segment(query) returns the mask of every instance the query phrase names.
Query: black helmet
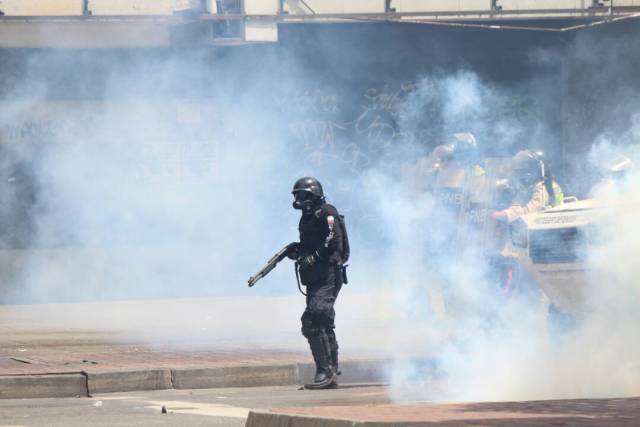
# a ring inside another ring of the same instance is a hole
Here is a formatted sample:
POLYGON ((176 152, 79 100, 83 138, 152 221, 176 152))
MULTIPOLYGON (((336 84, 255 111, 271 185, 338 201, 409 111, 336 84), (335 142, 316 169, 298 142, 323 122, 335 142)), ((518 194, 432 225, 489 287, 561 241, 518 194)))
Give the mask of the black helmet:
POLYGON ((475 148, 477 148, 477 142, 473 134, 469 132, 465 132, 461 133, 455 133, 450 136, 451 142, 461 146, 465 146, 475 148))
POLYGON ((512 159, 512 173, 515 179, 528 186, 536 183, 544 179, 545 174, 544 167, 544 163, 534 151, 530 150, 524 150, 518 152, 512 159))
POLYGON ((294 185, 292 192, 295 198, 292 206, 296 209, 301 209, 306 215, 314 212, 324 200, 324 195, 322 187, 319 181, 312 177, 304 177, 297 180, 294 185))
POLYGON ((545 151, 541 149, 534 149, 532 150, 527 150, 530 151, 534 156, 534 157, 543 162, 547 161, 545 160, 546 158, 545 151))
POLYGON ((467 132, 462 133, 456 133, 451 135, 449 139, 449 143, 452 144, 453 148, 452 158, 459 161, 469 163, 475 162, 478 157, 478 149, 476 140, 473 134, 467 132))
POLYGON ((455 149, 454 144, 449 143, 447 144, 443 144, 436 146, 431 155, 440 161, 446 161, 451 159, 453 155, 454 149, 455 149))

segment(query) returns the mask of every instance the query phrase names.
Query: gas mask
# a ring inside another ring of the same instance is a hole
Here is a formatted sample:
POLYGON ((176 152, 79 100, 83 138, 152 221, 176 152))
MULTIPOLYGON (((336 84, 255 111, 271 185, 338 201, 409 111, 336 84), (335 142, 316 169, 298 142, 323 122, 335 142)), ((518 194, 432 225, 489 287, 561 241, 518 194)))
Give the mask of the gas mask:
POLYGON ((295 199, 293 203, 293 208, 295 209, 302 210, 302 213, 306 215, 312 214, 315 211, 317 203, 316 197, 309 191, 296 191, 294 195, 295 199))

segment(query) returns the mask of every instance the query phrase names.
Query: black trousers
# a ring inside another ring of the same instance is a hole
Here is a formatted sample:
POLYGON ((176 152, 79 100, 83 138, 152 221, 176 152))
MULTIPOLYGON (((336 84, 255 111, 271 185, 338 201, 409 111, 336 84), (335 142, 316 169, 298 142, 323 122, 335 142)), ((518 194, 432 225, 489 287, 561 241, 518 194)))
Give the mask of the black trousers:
POLYGON ((301 318, 302 326, 302 334, 308 339, 316 336, 320 334, 326 334, 335 337, 334 333, 335 325, 335 312, 334 305, 337 297, 342 285, 342 276, 340 267, 331 265, 327 269, 309 280, 305 280, 305 284, 307 289, 306 304, 306 308, 301 318))

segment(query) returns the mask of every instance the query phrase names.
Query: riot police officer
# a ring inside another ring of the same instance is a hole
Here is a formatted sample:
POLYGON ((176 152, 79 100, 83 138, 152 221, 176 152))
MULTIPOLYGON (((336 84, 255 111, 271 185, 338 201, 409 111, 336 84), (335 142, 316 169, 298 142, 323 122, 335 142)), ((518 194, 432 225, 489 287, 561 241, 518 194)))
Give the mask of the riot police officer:
POLYGON ((543 170, 543 177, 545 189, 546 189, 549 196, 549 203, 553 208, 564 203, 564 193, 562 188, 553 175, 549 163, 546 159, 545 151, 539 149, 531 150, 536 159, 542 162, 543 170))
POLYGON ((441 254, 444 248, 449 247, 454 251, 459 250, 451 243, 467 245, 469 229, 480 227, 475 221, 470 221, 481 217, 480 195, 484 181, 485 170, 479 165, 479 154, 476 140, 473 134, 466 132, 450 135, 447 142, 434 148, 432 156, 440 160, 433 190, 433 194, 435 203, 429 219, 431 229, 429 233, 430 250, 441 254))
POLYGON ((299 224, 300 242, 293 245, 287 255, 296 262, 302 284, 306 287, 306 308, 301 318, 303 335, 308 341, 316 366, 316 372, 313 383, 304 385, 309 389, 319 389, 337 387, 338 363, 338 344, 335 334, 335 315, 334 304, 345 278, 343 265, 349 254, 348 242, 343 220, 336 208, 326 202, 321 184, 316 178, 304 177, 295 182, 292 192, 295 199, 292 206, 302 212, 299 224))
POLYGON ((505 220, 510 223, 521 216, 533 212, 539 211, 544 209, 550 205, 550 196, 545 185, 544 163, 532 150, 524 150, 517 153, 512 159, 511 174, 515 191, 513 202, 511 206, 500 211, 494 212, 493 217, 499 220, 505 220))

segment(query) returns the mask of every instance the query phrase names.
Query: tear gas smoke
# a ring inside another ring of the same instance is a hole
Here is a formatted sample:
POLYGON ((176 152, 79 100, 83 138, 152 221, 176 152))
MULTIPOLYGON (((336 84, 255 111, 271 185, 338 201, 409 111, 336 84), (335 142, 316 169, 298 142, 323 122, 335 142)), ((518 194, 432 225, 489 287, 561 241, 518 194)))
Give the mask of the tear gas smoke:
MULTIPOLYGON (((401 217, 396 227, 406 227, 398 246, 410 245, 399 252, 405 261, 409 252, 415 262, 436 267, 417 274, 415 269, 396 269, 395 283, 410 294, 396 300, 404 314, 398 324, 401 330, 410 330, 416 337, 412 349, 419 353, 433 353, 437 361, 437 371, 434 377, 433 366, 424 367, 422 362, 408 362, 400 356, 390 372, 395 394, 399 400, 461 399, 487 400, 630 396, 640 393, 640 370, 637 338, 639 291, 636 278, 639 273, 634 261, 640 242, 639 236, 633 232, 638 215, 637 191, 640 181, 635 168, 609 192, 597 191, 592 195, 607 214, 593 225, 597 230, 598 242, 590 247, 583 265, 589 273, 589 283, 584 284, 587 296, 579 320, 568 330, 557 331, 546 314, 550 301, 535 287, 525 294, 503 299, 485 275, 487 268, 472 241, 466 239, 461 249, 452 254, 427 252, 416 244, 415 225, 417 215, 401 217), (441 294, 435 301, 429 297, 429 289, 441 294), (443 299, 447 316, 438 314, 443 299)), ((637 160, 638 125, 636 96, 630 95, 619 98, 605 96, 604 105, 615 101, 619 106, 598 120, 599 124, 610 120, 616 126, 597 130, 589 123, 584 126, 593 132, 589 167, 576 167, 580 162, 570 162, 568 166, 581 171, 582 184, 592 185, 600 177, 605 166, 622 154, 637 160)), ((463 109, 447 106, 448 97, 436 97, 444 103, 439 110, 449 112, 448 118, 453 123, 465 123, 467 129, 474 129, 474 117, 491 117, 488 121, 500 129, 507 129, 506 135, 527 135, 521 122, 500 123, 500 116, 491 115, 501 94, 479 80, 467 79, 463 84, 455 84, 457 98, 465 100, 463 109), (478 94, 490 93, 490 103, 479 101, 478 94)), ((411 110, 406 116, 413 117, 416 107, 432 104, 432 94, 442 92, 428 79, 414 92, 421 98, 405 105, 411 110)), ((599 50, 584 51, 591 37, 575 40, 579 52, 574 59, 578 65, 587 57, 592 63, 600 52, 605 58, 598 58, 598 65, 609 55, 599 50)), ((433 240, 440 233, 460 229, 460 224, 439 223, 430 229, 436 236, 425 233, 426 239, 433 240)), ((611 77, 625 75, 635 59, 618 63, 611 77)), ((600 48, 619 46, 620 40, 598 40, 600 48)), ((581 77, 586 87, 593 77, 588 70, 581 77)), ((429 218, 429 207, 424 208, 422 220, 429 218)), ((539 140, 525 138, 529 148, 539 140)), ((400 204, 387 210, 401 211, 400 204)))
MULTIPOLYGON (((608 242, 588 259, 594 269, 614 277, 614 286, 593 286, 595 300, 608 302, 573 330, 557 337, 547 326, 547 300, 535 288, 506 299, 496 287, 485 257, 486 239, 460 228, 458 221, 436 215, 435 202, 428 192, 414 189, 400 170, 430 152, 451 132, 474 132, 485 157, 508 156, 523 148, 542 148, 555 153, 559 142, 557 78, 542 76, 506 85, 491 81, 470 70, 447 73, 434 72, 410 82, 364 87, 355 109, 340 97, 340 88, 317 84, 305 75, 308 65, 266 48, 259 74, 232 54, 220 58, 234 74, 207 78, 208 58, 168 58, 101 64, 113 72, 100 81, 98 99, 54 100, 47 85, 26 81, 0 108, 0 124, 7 139, 28 139, 41 144, 11 144, 12 158, 23 159, 35 184, 35 202, 27 205, 35 233, 28 238, 26 252, 5 241, 5 263, 22 266, 5 295, 6 302, 24 302, 210 296, 265 296, 280 298, 273 324, 289 322, 294 335, 303 304, 293 306, 291 295, 296 293, 291 271, 281 266, 249 294, 244 280, 280 246, 297 239, 297 214, 291 208, 290 186, 301 175, 317 175, 337 207, 347 215, 353 255, 350 280, 338 304, 338 338, 345 353, 371 349, 397 358, 389 372, 394 394, 399 400, 442 399, 518 399, 638 394, 638 346, 631 340, 638 304, 632 255, 637 245, 633 232, 608 242), (430 356, 437 361, 437 390, 423 362, 407 362, 407 355, 430 356)), ((253 313, 225 313, 231 326, 237 320, 246 337, 270 335, 263 318, 253 313)), ((223 333, 196 334, 186 324, 180 333, 211 341, 223 333)), ((173 312, 167 318, 199 320, 203 311, 197 313, 173 312)), ((633 231, 633 215, 626 213, 614 223, 633 231)), ((633 184, 623 211, 637 205, 633 184)), ((48 62, 36 52, 30 63, 43 68, 48 62)), ((604 225, 607 236, 616 234, 604 225)))

